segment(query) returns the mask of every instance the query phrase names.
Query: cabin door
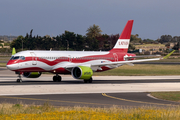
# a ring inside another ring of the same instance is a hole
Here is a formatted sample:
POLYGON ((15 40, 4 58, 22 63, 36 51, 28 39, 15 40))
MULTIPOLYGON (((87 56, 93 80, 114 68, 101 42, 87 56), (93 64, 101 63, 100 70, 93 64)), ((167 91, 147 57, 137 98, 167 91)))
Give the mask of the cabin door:
POLYGON ((37 58, 35 53, 34 52, 30 52, 30 53, 32 56, 32 65, 37 65, 37 58))

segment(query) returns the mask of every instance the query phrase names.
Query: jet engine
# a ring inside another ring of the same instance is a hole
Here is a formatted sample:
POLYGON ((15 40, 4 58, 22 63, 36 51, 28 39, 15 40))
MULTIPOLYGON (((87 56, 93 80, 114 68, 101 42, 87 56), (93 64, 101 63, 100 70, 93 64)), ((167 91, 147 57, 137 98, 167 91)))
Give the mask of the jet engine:
POLYGON ((76 79, 82 79, 87 80, 91 78, 93 74, 93 72, 91 68, 86 66, 76 66, 78 67, 74 67, 71 72, 72 76, 76 79))
POLYGON ((24 72, 23 75, 24 77, 29 78, 37 78, 41 76, 41 72, 24 72))

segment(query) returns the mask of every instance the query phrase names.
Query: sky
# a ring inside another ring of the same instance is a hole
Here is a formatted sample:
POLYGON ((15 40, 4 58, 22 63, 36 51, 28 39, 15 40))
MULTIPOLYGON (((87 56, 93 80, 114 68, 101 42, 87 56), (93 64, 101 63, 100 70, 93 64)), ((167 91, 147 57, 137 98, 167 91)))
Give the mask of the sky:
POLYGON ((0 0, 0 35, 8 35, 17 36, 21 35, 25 36, 27 32, 28 34, 32 28, 33 30, 33 36, 39 35, 42 36, 48 35, 53 36, 61 35, 66 30, 78 34, 85 35, 88 28, 94 24, 99 25, 102 31, 102 34, 108 34, 108 35, 121 33, 126 23, 129 19, 133 19, 134 23, 133 27, 132 34, 138 34, 140 38, 145 39, 151 39, 155 40, 161 37, 161 35, 165 35, 180 36, 180 0, 0 0))

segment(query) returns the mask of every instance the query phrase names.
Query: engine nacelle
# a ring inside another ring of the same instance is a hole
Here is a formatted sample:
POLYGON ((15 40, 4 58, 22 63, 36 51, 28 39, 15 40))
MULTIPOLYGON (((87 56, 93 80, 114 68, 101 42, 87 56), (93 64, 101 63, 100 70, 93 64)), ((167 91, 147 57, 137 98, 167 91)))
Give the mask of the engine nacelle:
POLYGON ((76 79, 83 79, 87 80, 91 78, 93 74, 93 72, 91 68, 86 66, 76 66, 78 67, 74 67, 71 72, 72 76, 76 79))
POLYGON ((29 78, 37 78, 41 76, 41 72, 24 72, 23 75, 24 77, 29 78))

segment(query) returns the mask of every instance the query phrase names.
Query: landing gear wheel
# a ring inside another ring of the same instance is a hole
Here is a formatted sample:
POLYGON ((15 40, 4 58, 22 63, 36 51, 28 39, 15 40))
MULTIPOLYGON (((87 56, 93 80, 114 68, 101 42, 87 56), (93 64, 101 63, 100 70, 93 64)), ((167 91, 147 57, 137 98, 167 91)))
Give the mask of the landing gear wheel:
POLYGON ((53 76, 53 81, 56 82, 57 82, 57 77, 55 76, 53 76))
POLYGON ((62 80, 61 76, 58 76, 58 82, 61 82, 61 78, 62 80))
POLYGON ((92 83, 93 80, 92 77, 91 78, 87 80, 85 79, 84 78, 84 83, 89 83, 87 82, 92 83))
POLYGON ((89 80, 84 80, 84 83, 87 83, 88 81, 89 80))
POLYGON ((61 78, 62 80, 61 76, 57 75, 55 76, 53 76, 53 81, 56 82, 61 82, 61 78))
POLYGON ((18 74, 19 79, 18 77, 17 81, 18 83, 22 83, 21 74, 20 72, 15 73, 18 74))
POLYGON ((92 77, 89 79, 89 83, 92 83, 93 80, 92 77))
POLYGON ((19 83, 22 83, 22 79, 17 79, 18 84, 19 83))

